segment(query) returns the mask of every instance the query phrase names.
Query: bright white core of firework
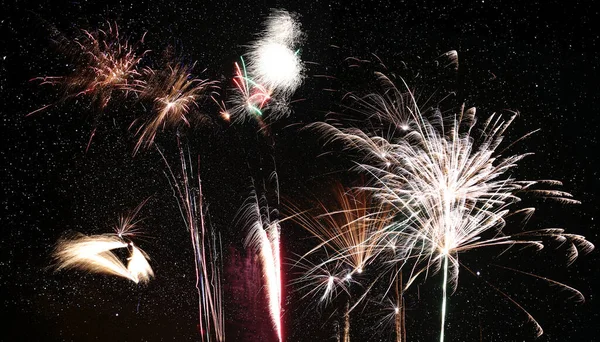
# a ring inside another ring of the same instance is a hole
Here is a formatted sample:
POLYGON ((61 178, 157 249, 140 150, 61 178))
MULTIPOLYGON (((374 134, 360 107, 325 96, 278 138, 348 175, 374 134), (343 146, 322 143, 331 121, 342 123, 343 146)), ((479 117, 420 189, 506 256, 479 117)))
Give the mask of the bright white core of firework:
POLYGON ((282 44, 273 42, 260 45, 255 53, 255 62, 252 66, 252 72, 256 77, 257 81, 268 88, 273 88, 288 92, 292 92, 300 85, 302 68, 301 61, 293 50, 282 44))

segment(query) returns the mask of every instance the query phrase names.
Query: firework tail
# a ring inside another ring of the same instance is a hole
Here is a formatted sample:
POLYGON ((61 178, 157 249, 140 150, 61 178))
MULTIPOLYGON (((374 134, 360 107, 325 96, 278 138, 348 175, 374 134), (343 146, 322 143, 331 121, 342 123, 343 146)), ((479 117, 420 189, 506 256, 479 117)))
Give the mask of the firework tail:
POLYGON ((443 276, 442 293, 442 297, 441 320, 441 325, 440 342, 444 342, 444 332, 446 315, 447 293, 447 286, 448 264, 448 255, 447 252, 444 256, 443 276))
POLYGON ((224 318, 222 307, 221 276, 221 245, 220 240, 212 230, 208 233, 205 220, 203 197, 199 169, 201 159, 198 155, 197 168, 197 189, 192 186, 190 180, 193 176, 192 160, 186 157, 181 141, 178 134, 177 143, 181 168, 181 180, 178 181, 164 155, 158 150, 167 166, 170 176, 169 180, 177 198, 181 214, 190 234, 194 255, 196 278, 196 287, 199 298, 199 324, 202 341, 225 341, 224 318))
POLYGON ((406 342, 406 333, 404 321, 405 317, 405 311, 403 297, 403 292, 402 273, 400 272, 398 277, 396 277, 396 281, 395 292, 396 296, 395 319, 395 324, 396 342, 406 342))
POLYGON ((350 310, 349 301, 346 303, 346 307, 344 317, 344 333, 343 342, 350 342, 350 310))
POLYGON ((279 221, 274 217, 277 213, 269 207, 266 195, 259 196, 254 190, 251 195, 246 201, 237 215, 238 221, 242 221, 248 230, 244 243, 246 247, 252 249, 260 258, 263 272, 263 276, 265 280, 269 311, 279 340, 282 341, 281 312, 281 291, 280 252, 279 244, 280 228, 279 221))

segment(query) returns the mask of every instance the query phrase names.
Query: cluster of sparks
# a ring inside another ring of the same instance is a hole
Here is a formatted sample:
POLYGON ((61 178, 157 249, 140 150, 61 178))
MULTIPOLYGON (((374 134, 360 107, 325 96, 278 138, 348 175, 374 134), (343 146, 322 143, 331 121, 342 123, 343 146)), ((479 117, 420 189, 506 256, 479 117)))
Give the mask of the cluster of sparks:
MULTIPOLYGON (((356 168, 370 179, 367 184, 353 189, 337 186, 334 191, 337 206, 332 210, 322 203, 315 210, 293 214, 293 220, 316 238, 317 244, 296 261, 303 274, 294 284, 319 303, 328 304, 342 292, 351 297, 351 288, 368 269, 376 269, 379 274, 354 304, 346 301, 344 340, 349 340, 349 316, 351 311, 365 299, 375 283, 387 282, 385 298, 394 289, 396 299, 386 319, 396 323, 397 342, 405 338, 402 295, 420 275, 424 279, 441 270, 443 276, 440 341, 444 340, 447 288, 456 289, 460 267, 459 254, 482 247, 523 245, 541 249, 549 238, 567 245, 569 263, 595 247, 582 236, 567 233, 561 228, 542 229, 509 234, 504 231, 508 217, 520 215, 529 218, 535 208, 517 208, 522 195, 550 198, 566 204, 578 203, 569 193, 544 188, 561 185, 557 180, 527 181, 515 179, 510 173, 527 154, 505 155, 512 145, 503 146, 505 133, 516 116, 492 115, 481 123, 477 122, 476 110, 462 108, 456 115, 444 116, 439 111, 422 113, 411 91, 400 91, 393 81, 382 73, 377 73, 384 92, 360 96, 350 95, 354 112, 362 115, 361 125, 353 126, 348 122, 318 122, 310 126, 320 133, 328 144, 341 143, 346 153, 355 155, 356 168), (410 275, 403 281, 402 273, 410 275)), ((133 45, 119 35, 118 26, 109 24, 108 31, 84 32, 82 39, 75 39, 77 66, 71 76, 38 78, 42 83, 64 86, 66 99, 88 94, 104 109, 115 92, 152 104, 152 114, 134 119, 132 125, 138 138, 133 151, 150 147, 161 129, 188 126, 205 99, 212 98, 220 108, 222 119, 242 121, 252 117, 262 117, 267 107, 273 120, 285 115, 290 98, 303 81, 304 68, 297 47, 303 36, 297 19, 286 11, 273 11, 267 21, 264 30, 250 47, 249 52, 236 63, 233 77, 234 95, 226 102, 218 102, 213 95, 216 86, 214 82, 192 76, 194 65, 172 63, 162 70, 139 66, 147 51, 139 52, 143 39, 133 45)), ((181 174, 176 177, 162 153, 184 222, 190 234, 194 253, 202 341, 225 341, 225 334, 221 285, 222 259, 220 236, 206 226, 200 175, 194 175, 191 161, 185 153, 177 134, 181 174)), ((129 240, 138 233, 135 218, 142 205, 127 215, 122 216, 113 234, 87 236, 79 234, 59 241, 55 254, 58 269, 73 268, 123 277, 136 283, 149 281, 153 274, 147 255, 129 240), (112 250, 127 248, 130 253, 127 267, 112 250)), ((270 207, 266 197, 253 192, 237 215, 248 229, 245 245, 260 255, 270 314, 279 339, 283 341, 280 239, 281 229, 276 208, 270 207)), ((514 269, 557 285, 584 299, 580 292, 564 284, 514 269)), ((442 55, 457 69, 458 56, 455 50, 442 55)), ((538 336, 543 331, 534 318, 509 296, 536 326, 538 336)))
POLYGON ((304 68, 299 56, 299 50, 294 50, 303 36, 298 22, 289 12, 280 10, 272 12, 266 22, 265 28, 258 39, 251 44, 247 57, 249 61, 248 66, 242 56, 239 63, 235 63, 234 77, 235 93, 231 101, 231 108, 227 113, 240 121, 255 117, 261 117, 266 108, 271 108, 271 117, 275 119, 282 116, 287 115, 289 98, 302 83, 304 68))
POLYGON ((114 275, 128 279, 136 283, 147 283, 154 274, 148 262, 149 258, 147 254, 128 239, 137 233, 135 217, 145 201, 133 211, 121 217, 114 233, 98 235, 86 236, 78 233, 71 237, 60 240, 53 255, 57 261, 56 270, 76 268, 84 271, 114 275), (112 250, 127 248, 129 252, 127 267, 112 250))
MULTIPOLYGON (((135 153, 142 147, 151 146, 158 131, 165 128, 189 124, 188 116, 193 109, 198 109, 198 103, 211 95, 215 83, 194 77, 192 73, 193 65, 174 63, 165 69, 141 68, 141 60, 151 51, 138 48, 143 44, 145 35, 135 44, 130 43, 127 39, 119 35, 118 25, 109 23, 107 30, 99 30, 91 32, 83 30, 83 36, 70 41, 63 37, 61 44, 67 46, 62 50, 66 56, 74 61, 75 68, 68 76, 46 76, 33 79, 45 84, 60 86, 65 94, 61 101, 65 101, 75 97, 86 96, 99 103, 100 112, 96 117, 97 122, 102 116, 102 112, 116 92, 126 99, 134 97, 139 101, 151 103, 154 110, 150 118, 137 118, 132 122, 131 127, 140 121, 144 122, 135 130, 139 138, 134 149, 135 153)), ((92 132, 86 150, 89 148, 96 131, 98 123, 96 122, 92 132)), ((30 113, 34 114, 51 106, 47 105, 30 113)))
POLYGON ((169 127, 176 127, 181 124, 190 126, 190 120, 188 116, 193 107, 198 108, 198 103, 210 88, 214 86, 214 82, 193 77, 192 72, 193 66, 178 64, 174 66, 169 65, 166 70, 157 70, 149 68, 145 68, 142 73, 145 77, 137 81, 133 89, 139 93, 139 97, 153 102, 155 112, 145 124, 140 125, 136 135, 140 136, 134 150, 137 151, 141 146, 148 147, 153 144, 155 137, 159 130, 169 127))
MULTIPOLYGON (((380 215, 381 208, 387 208, 376 230, 364 235, 353 234, 351 225, 340 223, 333 229, 313 229, 319 220, 313 219, 300 223, 334 252, 307 272, 300 280, 321 288, 321 282, 314 276, 327 266, 353 264, 358 254, 355 249, 371 251, 372 264, 377 256, 380 273, 389 272, 393 277, 378 279, 389 279, 388 292, 403 270, 407 270, 410 276, 404 287, 405 291, 421 273, 426 279, 429 273, 443 269, 443 294, 440 341, 444 341, 447 284, 456 289, 460 263, 458 257, 460 253, 481 247, 522 245, 542 248, 546 239, 554 239, 567 246, 569 263, 573 261, 580 252, 587 253, 595 247, 582 236, 567 233, 562 229, 556 228, 525 231, 511 235, 503 232, 508 217, 521 214, 527 218, 534 212, 533 208, 514 209, 522 194, 530 194, 568 204, 579 203, 564 191, 539 189, 542 185, 561 185, 559 181, 521 181, 508 174, 527 154, 502 156, 511 145, 500 148, 505 132, 516 115, 505 120, 502 115, 492 115, 481 125, 476 125, 476 108, 463 109, 455 116, 445 117, 438 111, 429 114, 421 112, 413 95, 409 90, 401 92, 387 76, 378 73, 385 91, 361 97, 353 96, 357 111, 368 115, 365 121, 378 122, 370 129, 344 126, 338 122, 312 124, 313 128, 322 133, 327 143, 341 142, 346 150, 356 154, 358 168, 372 178, 371 184, 359 188, 377 199, 380 205, 374 208, 364 207, 368 218, 380 215), (345 235, 361 238, 357 241, 337 243, 345 235)), ((509 297, 511 301, 523 310, 536 327, 537 334, 542 335, 542 329, 532 316, 509 297)), ((582 300, 581 293, 566 285, 543 278, 573 293, 582 300)), ((322 301, 330 299, 327 293, 336 293, 333 288, 333 282, 323 289, 322 301)), ((356 271, 362 268, 359 264, 354 266, 356 271)))

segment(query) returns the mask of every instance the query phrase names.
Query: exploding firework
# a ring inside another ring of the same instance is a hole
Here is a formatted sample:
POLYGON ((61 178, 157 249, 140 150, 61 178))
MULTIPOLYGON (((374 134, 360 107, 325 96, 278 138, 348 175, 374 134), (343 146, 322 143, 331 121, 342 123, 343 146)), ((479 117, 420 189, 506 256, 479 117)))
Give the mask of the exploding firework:
POLYGON ((251 118, 262 117, 264 109, 269 108, 273 119, 287 115, 289 111, 288 107, 289 99, 303 81, 304 67, 299 55, 300 50, 294 50, 299 43, 302 36, 299 23, 294 16, 285 11, 279 10, 273 12, 268 19, 264 30, 256 41, 251 45, 250 50, 246 57, 249 62, 247 66, 242 56, 239 64, 235 62, 235 73, 234 78, 235 94, 230 101, 232 108, 228 113, 242 121, 251 118))
MULTIPOLYGON (((108 23, 108 30, 84 31, 83 37, 69 41, 65 38, 61 43, 66 55, 73 60, 75 70, 68 76, 46 76, 33 79, 42 85, 46 84, 60 86, 64 91, 63 101, 80 96, 89 96, 96 102, 101 110, 107 106, 115 91, 119 91, 126 95, 131 87, 141 75, 138 70, 139 62, 148 51, 141 51, 138 47, 144 42, 145 33, 138 43, 131 43, 120 35, 118 27, 116 23, 112 25, 108 23)), ((102 113, 95 117, 96 122, 85 150, 89 149, 102 113)), ((28 114, 32 115, 53 105, 49 104, 28 114)))
POLYGON ((75 61, 75 69, 70 76, 50 76, 35 78, 43 83, 64 86, 67 98, 82 95, 89 95, 99 102, 101 108, 106 107, 114 90, 126 90, 140 74, 137 68, 141 59, 148 51, 139 52, 138 45, 143 43, 144 37, 136 44, 131 44, 124 38, 120 36, 117 24, 112 25, 108 23, 108 30, 87 31, 83 30, 84 36, 80 39, 73 40, 70 45, 76 45, 76 49, 66 50, 66 54, 75 61))
POLYGON ((209 95, 209 90, 214 86, 213 82, 192 77, 193 66, 179 65, 174 66, 168 65, 168 69, 159 71, 148 68, 143 69, 143 78, 128 89, 138 92, 141 99, 148 99, 154 103, 153 115, 136 131, 139 136, 135 149, 137 152, 141 146, 149 147, 153 142, 157 133, 160 129, 182 125, 190 125, 188 116, 193 107, 197 108, 200 101, 209 95))
MULTIPOLYGON (((505 132, 514 119, 514 115, 507 120, 498 115, 493 115, 480 126, 476 126, 475 109, 463 110, 454 117, 446 118, 438 111, 427 117, 419 109, 411 92, 402 94, 386 76, 379 74, 386 87, 384 94, 357 98, 359 112, 370 112, 368 120, 379 122, 384 129, 374 129, 375 133, 362 129, 321 123, 312 125, 326 135, 326 141, 341 141, 347 149, 357 152, 361 159, 359 169, 364 170, 374 178, 374 184, 364 188, 390 207, 395 218, 404 218, 403 222, 395 222, 385 228, 390 241, 395 241, 394 256, 387 264, 402 268, 412 263, 407 287, 421 274, 443 269, 442 329, 440 339, 444 339, 447 284, 456 287, 459 267, 458 254, 473 249, 488 246, 510 246, 519 244, 542 248, 544 239, 551 238, 567 244, 570 263, 581 251, 588 252, 594 247, 583 236, 565 233, 563 229, 545 229, 508 235, 503 232, 507 217, 518 214, 532 215, 534 208, 513 209, 514 204, 526 193, 545 198, 551 198, 563 203, 579 203, 564 191, 537 189, 540 185, 561 185, 556 181, 521 181, 507 175, 527 154, 501 156, 510 146, 500 149, 505 132)), ((517 304, 535 324, 540 335, 543 331, 533 317, 517 304)), ((573 289, 555 281, 568 291, 573 289)))
POLYGON ((234 115, 242 119, 246 118, 245 113, 250 113, 254 115, 261 116, 263 115, 263 110, 271 99, 271 91, 262 85, 249 78, 243 57, 240 59, 241 65, 235 62, 235 74, 233 80, 236 87, 236 91, 235 96, 232 102, 234 105, 232 111, 234 115))
POLYGON ((298 50, 293 49, 298 45, 302 35, 299 22, 288 12, 281 10, 277 10, 272 12, 266 22, 265 29, 260 35, 260 38, 252 44, 248 57, 250 61, 248 68, 249 73, 253 76, 257 83, 261 84, 268 88, 273 90, 286 97, 290 95, 298 88, 302 81, 303 70, 303 66, 298 54, 298 50))
POLYGON ((136 233, 135 224, 135 217, 147 200, 146 200, 128 214, 120 217, 119 224, 115 229, 116 234, 107 234, 87 236, 79 233, 71 237, 60 240, 53 255, 57 261, 57 270, 75 268, 95 273, 103 273, 123 277, 136 283, 141 282, 146 284, 154 274, 148 262, 149 258, 146 253, 134 245, 131 241, 127 242, 123 238, 132 236, 136 233), (114 254, 113 250, 127 247, 130 251, 127 266, 114 254))
POLYGON ((359 190, 348 190, 338 184, 333 191, 337 204, 335 210, 329 210, 325 204, 319 203, 320 214, 313 211, 296 213, 290 217, 318 240, 318 244, 300 258, 300 262, 305 269, 307 264, 302 260, 324 251, 326 256, 315 265, 313 270, 305 270, 304 275, 298 282, 314 283, 316 288, 321 288, 325 291, 319 301, 326 302, 332 299, 336 285, 344 287, 352 280, 353 274, 361 275, 381 251, 381 246, 387 246, 382 240, 387 239, 386 228, 390 222, 388 210, 372 201, 371 197, 367 192, 359 190), (323 280, 327 280, 324 287, 323 280))

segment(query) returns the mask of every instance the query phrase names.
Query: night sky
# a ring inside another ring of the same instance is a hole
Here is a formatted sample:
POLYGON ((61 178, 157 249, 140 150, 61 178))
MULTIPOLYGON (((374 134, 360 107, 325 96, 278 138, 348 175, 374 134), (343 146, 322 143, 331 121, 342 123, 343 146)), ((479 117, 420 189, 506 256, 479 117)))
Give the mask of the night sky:
MULTIPOLYGON (((154 147, 131 156, 136 139, 128 124, 145 110, 138 102, 117 97, 103 110, 84 96, 61 101, 61 90, 29 81, 38 76, 67 74, 73 66, 52 40, 59 35, 71 38, 81 35, 81 29, 96 30, 116 21, 121 33, 135 42, 147 31, 143 47, 151 50, 140 63, 154 67, 166 58, 197 64, 194 71, 203 78, 220 81, 223 89, 232 88, 233 63, 246 52, 273 7, 297 13, 305 35, 301 48, 302 59, 307 62, 306 80, 294 95, 290 116, 268 124, 270 135, 266 139, 255 122, 228 124, 217 118, 218 108, 207 101, 205 111, 214 119, 186 130, 183 136, 192 156, 201 155, 200 175, 212 226, 222 233, 225 258, 223 282, 227 338, 231 341, 274 341, 262 289, 259 262, 243 246, 244 228, 235 222, 235 214, 252 190, 252 177, 258 184, 277 168, 282 202, 305 208, 330 195, 331 185, 336 179, 349 187, 359 177, 338 147, 324 146, 315 131, 301 129, 308 123, 324 120, 328 111, 342 111, 341 97, 346 91, 373 92, 372 72, 349 69, 346 57, 380 58, 392 73, 406 80, 422 97, 443 98, 451 91, 455 94, 443 102, 445 112, 456 112, 464 102, 483 116, 509 109, 520 113, 507 136, 510 141, 538 128, 542 130, 515 147, 516 153, 536 152, 521 162, 513 174, 520 179, 558 179, 583 204, 574 206, 533 199, 525 200, 539 209, 526 228, 563 227, 599 245, 600 177, 599 171, 600 45, 599 15, 592 1, 553 1, 475 2, 391 1, 363 2, 329 1, 258 1, 243 3, 224 1, 79 1, 3 1, 0 17, 0 89, 2 192, 0 248, 0 292, 3 298, 1 341, 76 341, 99 340, 136 341, 198 341, 198 305, 192 247, 165 172, 165 164, 154 147), (57 240, 69 232, 100 234, 109 232, 120 214, 150 197, 141 212, 145 235, 137 242, 150 256, 156 278, 144 286, 119 278, 76 271, 53 272, 52 252, 57 240), (450 50, 458 51, 459 71, 444 67, 439 56, 450 50), (51 102, 55 106, 30 116, 25 115, 51 102), (88 152, 86 147, 94 126, 97 130, 88 152), (314 77, 328 74, 336 79, 314 77)), ((500 256, 497 249, 468 251, 460 260, 481 274, 480 278, 462 271, 457 291, 450 297, 446 341, 596 341, 600 332, 598 251, 582 256, 568 268, 564 248, 554 245, 539 252, 515 248, 500 256), (525 275, 498 270, 492 264, 500 264, 538 274, 578 288, 587 300, 578 304, 558 288, 525 275), (486 283, 488 280, 531 312, 546 332, 538 340, 525 314, 486 283)), ((286 286, 284 302, 284 333, 286 341, 334 341, 341 315, 302 298, 293 286, 286 286)), ((438 338, 441 275, 437 274, 411 288, 405 296, 408 341, 432 341, 438 338)), ((392 341, 393 326, 377 327, 382 313, 371 305, 354 311, 350 325, 353 341, 392 341)), ((306 232, 289 221, 282 224, 284 276, 288 282, 298 275, 289 261, 312 246, 306 232)), ((158 134, 156 144, 175 166, 178 154, 173 129, 158 134)))

